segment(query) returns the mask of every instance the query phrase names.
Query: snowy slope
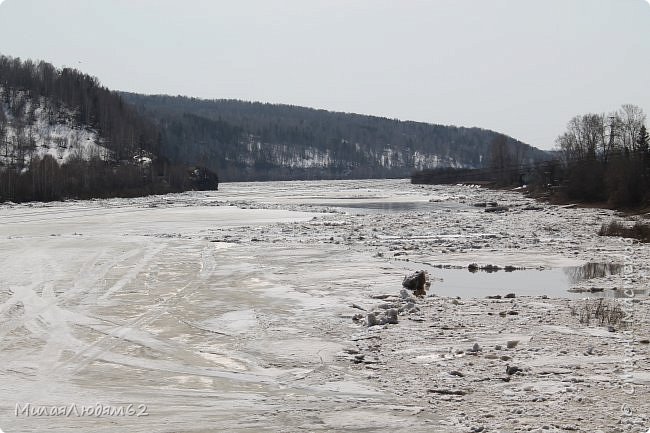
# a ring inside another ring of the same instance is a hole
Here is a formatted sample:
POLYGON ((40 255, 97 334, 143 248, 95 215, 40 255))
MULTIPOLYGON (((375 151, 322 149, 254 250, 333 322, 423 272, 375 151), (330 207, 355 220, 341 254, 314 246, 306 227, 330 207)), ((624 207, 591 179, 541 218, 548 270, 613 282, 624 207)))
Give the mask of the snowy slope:
MULTIPOLYGON (((263 162, 277 167, 309 169, 314 168, 326 168, 349 165, 349 161, 334 157, 329 149, 320 149, 314 146, 304 146, 263 142, 258 136, 249 134, 245 139, 240 141, 240 152, 233 158, 226 157, 227 161, 236 161, 245 165, 252 167, 257 163, 263 162)), ((387 144, 379 151, 368 149, 358 143, 354 143, 355 155, 356 159, 370 165, 387 169, 415 169, 420 170, 428 168, 448 167, 461 168, 476 168, 472 165, 460 162, 451 156, 400 149, 387 144)))
MULTIPOLYGON (((25 91, 9 91, 11 98, 0 100, 0 123, 4 123, 5 134, 0 129, 0 166, 27 166, 32 158, 50 155, 61 164, 65 163, 74 158, 88 160, 94 158, 107 159, 109 152, 106 148, 100 145, 101 139, 98 132, 93 129, 76 125, 74 121, 74 111, 66 107, 56 107, 49 101, 44 98, 32 99, 25 91)), ((4 93, 1 86, 0 93, 4 93)))

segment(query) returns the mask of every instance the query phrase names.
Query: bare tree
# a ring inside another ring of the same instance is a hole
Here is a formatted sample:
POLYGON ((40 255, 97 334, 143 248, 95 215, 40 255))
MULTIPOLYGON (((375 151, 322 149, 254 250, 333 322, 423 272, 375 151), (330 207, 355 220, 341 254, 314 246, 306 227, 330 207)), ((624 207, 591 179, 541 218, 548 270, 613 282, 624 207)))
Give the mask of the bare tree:
POLYGON ((564 155, 567 161, 573 160, 596 159, 607 162, 611 154, 617 150, 624 148, 621 138, 624 128, 624 122, 621 117, 621 113, 617 112, 609 115, 592 113, 576 116, 569 121, 566 131, 556 139, 556 143, 564 155))
POLYGON ((605 135, 605 126, 603 118, 605 116, 590 113, 582 116, 582 127, 583 141, 587 157, 590 159, 596 159, 598 150, 603 148, 603 139, 605 135))
POLYGON ((646 115, 640 107, 630 104, 623 104, 617 113, 621 127, 620 136, 622 147, 624 151, 639 151, 637 141, 641 128, 645 123, 646 119, 646 115))
POLYGON ((28 160, 32 161, 31 160, 33 157, 34 153, 36 149, 36 137, 35 137, 32 125, 31 124, 28 128, 26 146, 26 151, 28 156, 28 160))
POLYGON ((578 159, 584 159, 588 156, 587 148, 584 137, 585 135, 584 129, 583 116, 575 116, 568 122, 566 131, 556 139, 556 143, 562 152, 567 161, 578 159))
POLYGON ((0 103, 0 145, 4 144, 4 153, 5 159, 8 155, 8 148, 7 125, 7 119, 1 101, 0 103))

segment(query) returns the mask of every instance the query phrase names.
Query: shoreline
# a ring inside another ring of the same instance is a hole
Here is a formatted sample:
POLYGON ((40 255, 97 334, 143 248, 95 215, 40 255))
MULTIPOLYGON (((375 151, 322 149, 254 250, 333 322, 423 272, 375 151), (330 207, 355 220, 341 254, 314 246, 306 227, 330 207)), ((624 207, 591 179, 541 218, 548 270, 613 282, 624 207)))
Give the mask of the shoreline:
POLYGON ((646 398, 650 384, 650 351, 648 343, 650 324, 650 300, 631 299, 621 303, 630 323, 624 326, 582 324, 573 311, 584 307, 585 300, 537 297, 517 297, 513 299, 460 299, 445 297, 428 297, 417 302, 418 312, 399 316, 399 324, 369 327, 365 334, 374 338, 353 341, 355 357, 352 362, 382 389, 392 392, 441 417, 441 425, 452 431, 479 432, 486 431, 523 431, 646 432, 650 423, 650 405, 646 398), (518 372, 508 375, 514 366, 518 372))

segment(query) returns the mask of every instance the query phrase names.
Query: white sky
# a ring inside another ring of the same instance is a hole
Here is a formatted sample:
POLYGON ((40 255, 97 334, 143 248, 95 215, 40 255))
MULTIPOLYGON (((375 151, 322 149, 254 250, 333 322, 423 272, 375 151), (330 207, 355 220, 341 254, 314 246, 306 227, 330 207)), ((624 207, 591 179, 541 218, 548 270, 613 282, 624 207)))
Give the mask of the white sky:
POLYGON ((149 93, 179 94, 207 98, 230 98, 292 104, 435 123, 485 127, 499 131, 542 148, 552 148, 555 137, 564 131, 567 121, 576 114, 611 111, 628 102, 650 111, 650 6, 642 0, 193 0, 4 0, 0 7, 0 53, 23 58, 40 59, 77 68, 98 77, 103 84, 113 89, 149 93))

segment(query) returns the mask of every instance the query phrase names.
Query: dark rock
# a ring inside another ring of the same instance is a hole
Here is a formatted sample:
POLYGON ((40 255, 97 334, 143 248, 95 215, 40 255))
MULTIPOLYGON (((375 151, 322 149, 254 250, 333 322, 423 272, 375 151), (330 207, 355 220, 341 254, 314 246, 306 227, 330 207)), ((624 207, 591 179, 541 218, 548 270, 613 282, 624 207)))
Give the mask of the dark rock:
POLYGON ((509 299, 516 298, 516 295, 513 293, 509 293, 505 295, 504 298, 509 299))
POLYGON ((413 291, 416 296, 421 297, 426 296, 426 291, 431 285, 428 273, 424 269, 409 276, 405 277, 402 283, 403 287, 413 291))
POLYGON ((467 394, 467 392, 463 390, 447 389, 442 388, 444 389, 429 389, 428 392, 443 395, 455 395, 462 396, 467 394))
POLYGON ((498 213, 506 212, 510 209, 508 207, 504 206, 495 206, 493 207, 489 207, 485 208, 485 212, 498 213))
POLYGON ((516 366, 514 366, 506 365, 506 374, 510 376, 519 373, 524 371, 520 368, 516 366))

